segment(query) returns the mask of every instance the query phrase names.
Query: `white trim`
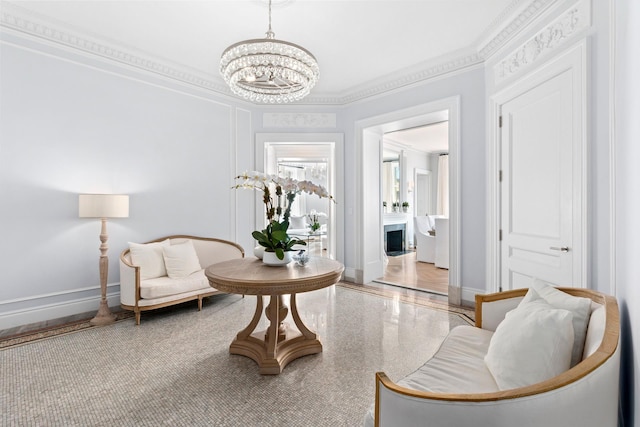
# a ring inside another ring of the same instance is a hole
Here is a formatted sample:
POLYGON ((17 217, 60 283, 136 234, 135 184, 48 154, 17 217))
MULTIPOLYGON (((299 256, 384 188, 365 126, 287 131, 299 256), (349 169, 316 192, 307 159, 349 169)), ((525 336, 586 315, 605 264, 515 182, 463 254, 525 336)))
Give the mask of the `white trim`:
POLYGON ((581 95, 583 102, 578 113, 581 115, 581 128, 575 130, 581 134, 581 145, 577 151, 582 154, 574 160, 574 170, 581 172, 581 204, 579 208, 581 212, 581 223, 578 228, 582 239, 581 243, 580 266, 574 266, 574 277, 580 277, 579 282, 573 286, 586 288, 590 282, 590 272, 588 260, 590 254, 589 235, 589 200, 588 194, 590 170, 589 133, 587 132, 588 90, 588 44, 586 39, 582 39, 539 67, 531 68, 530 72, 506 88, 490 97, 488 109, 489 115, 487 158, 487 272, 487 284, 493 284, 488 291, 495 292, 500 288, 500 244, 498 240, 498 232, 501 225, 500 210, 501 196, 497 178, 501 167, 500 134, 497 124, 502 105, 548 77, 549 72, 553 72, 552 68, 563 61, 576 71, 580 86, 575 89, 582 91, 581 95))
MULTIPOLYGON (((364 216, 366 209, 366 195, 381 189, 375 187, 375 183, 365 180, 364 149, 364 132, 371 132, 379 135, 394 130, 416 126, 444 114, 449 121, 450 191, 450 250, 449 287, 461 287, 460 278, 460 253, 461 249, 460 238, 460 154, 459 150, 460 138, 460 96, 455 96, 361 120, 355 121, 356 155, 356 264, 356 277, 361 280, 368 278, 367 269, 372 267, 365 258, 363 250, 365 243, 365 237, 370 231, 364 229, 364 216)), ((461 292, 449 292, 449 303, 459 305, 461 292)), ((378 229, 382 230, 382 205, 379 209, 378 229)), ((379 251, 382 258, 382 239, 381 237, 379 251)), ((377 165, 379 175, 381 165, 377 165)), ((370 211, 367 217, 372 218, 370 211)), ((436 119, 442 121, 443 116, 436 119)))
MULTIPOLYGON (((334 227, 329 227, 331 235, 329 241, 337 260, 344 262, 344 231, 345 213, 344 208, 345 204, 344 195, 344 134, 340 133, 256 133, 255 148, 255 162, 256 170, 264 171, 265 163, 265 149, 267 143, 290 143, 294 144, 317 143, 326 143, 333 144, 332 168, 335 176, 333 189, 329 188, 336 202, 332 207, 335 213, 333 217, 334 227)), ((255 225, 257 229, 264 227, 262 205, 256 202, 255 217, 255 225)))
MULTIPOLYGON (((81 295, 88 291, 99 291, 99 287, 88 287, 74 290, 51 293, 4 301, 0 302, 0 306, 5 305, 9 306, 12 304, 21 305, 19 303, 40 300, 44 300, 39 305, 4 311, 0 316, 0 330, 21 326, 84 313, 97 312, 101 299, 100 295, 86 297, 81 295), (64 301, 55 301, 57 296, 71 296, 72 299, 68 299, 64 301), (47 299, 52 300, 47 303, 47 299)), ((107 293, 107 301, 112 310, 119 310, 120 304, 119 282, 115 284, 109 284, 107 288, 117 287, 118 291, 107 293)))
POLYGON ((610 295, 617 296, 617 274, 616 263, 617 235, 616 206, 617 202, 616 195, 616 170, 617 166, 616 137, 616 66, 616 15, 615 0, 609 0, 609 12, 610 18, 609 27, 610 31, 609 36, 610 40, 609 49, 609 140, 609 194, 610 198, 609 207, 610 228, 609 233, 609 268, 610 276, 609 280, 610 286, 610 295))

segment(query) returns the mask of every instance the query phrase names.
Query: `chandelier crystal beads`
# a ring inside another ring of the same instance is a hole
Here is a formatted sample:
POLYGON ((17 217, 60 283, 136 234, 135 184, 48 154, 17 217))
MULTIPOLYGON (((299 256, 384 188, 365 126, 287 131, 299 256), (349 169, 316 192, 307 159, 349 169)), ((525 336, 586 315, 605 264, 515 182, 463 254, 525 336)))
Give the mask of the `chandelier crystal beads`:
POLYGON ((295 44, 275 39, 275 35, 271 29, 271 1, 269 1, 269 28, 264 39, 255 39, 247 40, 233 44, 224 51, 221 58, 220 71, 224 79, 234 94, 252 102, 273 104, 297 101, 305 97, 316 83, 319 76, 319 68, 315 57, 307 50, 295 44))

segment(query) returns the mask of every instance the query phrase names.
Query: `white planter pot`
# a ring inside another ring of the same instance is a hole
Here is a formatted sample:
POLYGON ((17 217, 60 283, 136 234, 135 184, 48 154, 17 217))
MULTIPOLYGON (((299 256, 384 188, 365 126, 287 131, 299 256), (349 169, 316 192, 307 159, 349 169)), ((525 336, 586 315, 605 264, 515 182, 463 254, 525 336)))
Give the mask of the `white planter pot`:
POLYGON ((259 259, 263 259, 264 247, 259 245, 255 247, 254 246, 253 252, 255 257, 259 259))
POLYGON ((284 252, 284 257, 282 260, 278 259, 275 252, 271 252, 265 251, 262 259, 264 264, 272 266, 284 266, 292 261, 292 252, 284 252))

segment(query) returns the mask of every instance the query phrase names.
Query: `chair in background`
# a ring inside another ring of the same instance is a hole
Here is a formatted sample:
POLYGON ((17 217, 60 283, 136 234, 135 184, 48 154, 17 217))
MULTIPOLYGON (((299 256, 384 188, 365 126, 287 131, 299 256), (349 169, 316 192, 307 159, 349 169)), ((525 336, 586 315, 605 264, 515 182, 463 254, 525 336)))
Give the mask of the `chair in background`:
POLYGON ((435 266, 439 268, 449 269, 449 218, 435 217, 435 266))
POLYGON ((421 262, 434 263, 436 254, 436 237, 428 232, 434 230, 434 226, 433 219, 429 216, 416 216, 414 219, 414 228, 416 243, 416 260, 421 262))

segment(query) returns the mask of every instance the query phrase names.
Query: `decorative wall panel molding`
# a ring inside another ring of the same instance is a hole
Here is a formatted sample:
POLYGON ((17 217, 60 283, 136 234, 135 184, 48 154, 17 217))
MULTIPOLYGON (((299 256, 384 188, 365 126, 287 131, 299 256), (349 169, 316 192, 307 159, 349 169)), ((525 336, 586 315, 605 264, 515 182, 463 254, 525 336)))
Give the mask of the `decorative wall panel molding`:
POLYGON ((336 113, 263 113, 263 126, 266 128, 335 128, 337 124, 336 113))
POLYGON ((494 79, 496 84, 528 67, 541 57, 548 55, 549 53, 573 38, 579 33, 591 25, 590 12, 590 5, 588 1, 583 0, 570 8, 552 23, 536 34, 494 66, 494 79))

